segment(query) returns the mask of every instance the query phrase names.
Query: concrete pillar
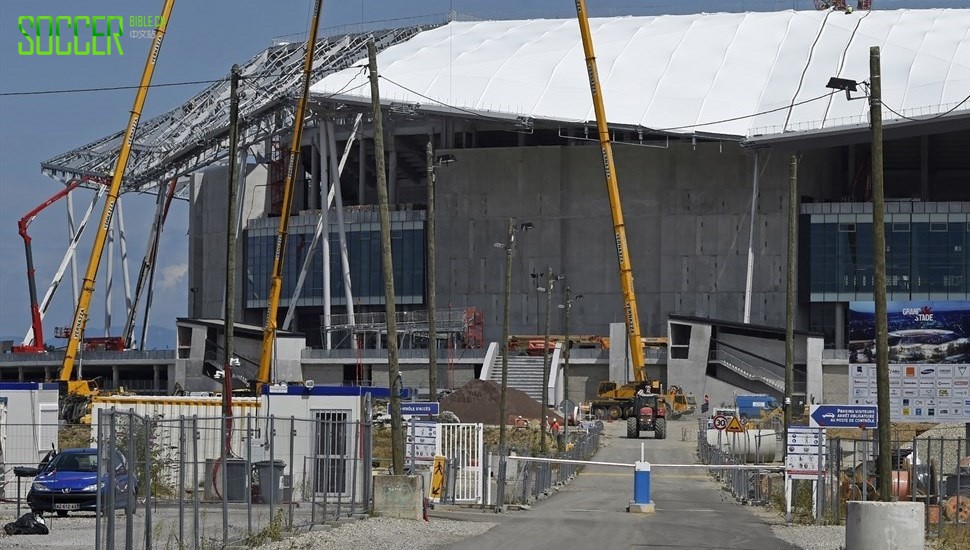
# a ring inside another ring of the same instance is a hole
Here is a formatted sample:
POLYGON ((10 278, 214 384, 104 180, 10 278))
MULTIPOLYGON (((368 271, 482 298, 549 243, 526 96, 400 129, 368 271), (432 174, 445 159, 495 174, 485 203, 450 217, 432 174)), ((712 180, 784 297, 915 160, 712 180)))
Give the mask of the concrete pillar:
POLYGON ((112 365, 112 383, 114 389, 118 389, 120 384, 119 379, 120 381, 119 372, 119 365, 112 365))
POLYGON ((923 502, 902 502, 848 501, 847 505, 845 550, 921 550, 925 549, 924 531, 925 525, 924 506, 923 502))
POLYGON ((153 365, 153 390, 157 392, 163 390, 160 386, 160 372, 159 365, 153 365))

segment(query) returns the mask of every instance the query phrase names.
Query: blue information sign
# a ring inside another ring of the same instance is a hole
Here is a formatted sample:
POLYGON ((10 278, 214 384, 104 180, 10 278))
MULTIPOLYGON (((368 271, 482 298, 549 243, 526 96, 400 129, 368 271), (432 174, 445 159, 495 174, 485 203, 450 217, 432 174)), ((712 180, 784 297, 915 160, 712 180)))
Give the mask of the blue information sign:
POLYGON ((439 402, 401 402, 401 416, 410 415, 439 415, 439 402))
POLYGON ((863 427, 873 429, 877 427, 877 410, 876 406, 856 405, 811 405, 810 427, 839 427, 854 428, 863 427))

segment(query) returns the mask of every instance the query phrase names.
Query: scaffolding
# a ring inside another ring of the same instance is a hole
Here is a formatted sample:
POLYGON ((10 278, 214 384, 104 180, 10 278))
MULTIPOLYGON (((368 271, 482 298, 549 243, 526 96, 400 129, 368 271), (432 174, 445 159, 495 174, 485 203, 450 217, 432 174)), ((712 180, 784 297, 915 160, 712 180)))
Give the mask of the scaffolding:
MULTIPOLYGON (((188 178, 182 177, 226 159, 229 147, 229 121, 230 83, 228 76, 212 84, 178 107, 140 124, 131 147, 131 158, 122 185, 122 191, 157 192, 173 179, 178 181, 175 198, 187 199, 188 178)), ((295 113, 295 98, 300 92, 305 47, 302 42, 274 44, 241 65, 243 84, 239 94, 240 144, 247 148, 292 130, 295 113)), ((404 42, 422 31, 445 23, 444 18, 432 22, 394 29, 375 29, 370 32, 347 32, 346 28, 317 41, 311 78, 315 82, 327 75, 366 60, 366 43, 372 36, 379 50, 404 42)), ((42 173, 63 182, 92 177, 81 186, 97 188, 97 178, 110 178, 124 133, 120 131, 41 163, 42 173)))
MULTIPOLYGON (((329 326, 321 315, 321 331, 322 341, 326 341, 326 334, 330 334, 336 348, 350 348, 352 340, 356 339, 359 349, 385 349, 388 331, 386 314, 382 312, 361 313, 354 314, 354 323, 346 314, 332 315, 329 326)), ((483 317, 479 308, 453 308, 436 310, 434 317, 436 326, 435 334, 436 348, 448 348, 479 349, 483 347, 483 317)), ((431 340, 429 328, 429 310, 416 310, 414 311, 399 311, 395 314, 399 347, 405 349, 429 349, 431 340)))

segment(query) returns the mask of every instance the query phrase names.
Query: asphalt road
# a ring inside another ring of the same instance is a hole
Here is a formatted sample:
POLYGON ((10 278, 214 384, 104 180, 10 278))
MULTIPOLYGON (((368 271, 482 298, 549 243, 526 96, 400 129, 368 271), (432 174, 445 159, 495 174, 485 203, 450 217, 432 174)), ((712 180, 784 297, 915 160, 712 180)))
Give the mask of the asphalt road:
MULTIPOLYGON (((455 550, 492 550, 498 548, 517 548, 561 550, 572 548, 678 550, 703 548, 711 550, 799 550, 771 534, 771 529, 748 508, 739 504, 701 469, 654 468, 651 477, 652 498, 656 506, 655 514, 636 514, 625 511, 633 495, 633 469, 588 465, 569 485, 526 510, 497 516, 500 524, 483 534, 448 547, 455 550)), ((649 439, 633 440, 625 438, 625 426, 618 422, 607 425, 603 445, 593 460, 607 462, 632 463, 640 459, 641 441, 644 445, 646 460, 654 464, 691 464, 695 462, 696 425, 694 421, 670 422, 668 440, 649 439), (690 441, 682 441, 682 431, 686 427, 690 441)))

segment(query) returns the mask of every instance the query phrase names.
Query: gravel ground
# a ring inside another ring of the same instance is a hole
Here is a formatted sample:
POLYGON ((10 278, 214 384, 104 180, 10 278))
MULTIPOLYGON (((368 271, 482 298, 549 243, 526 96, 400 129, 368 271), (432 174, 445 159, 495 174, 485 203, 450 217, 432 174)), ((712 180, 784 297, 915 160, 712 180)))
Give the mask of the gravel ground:
POLYGON ((774 534, 779 538, 804 550, 842 550, 845 543, 845 526, 786 525, 782 514, 775 509, 757 506, 750 508, 754 513, 770 526, 774 534))
POLYGON ((497 524, 474 521, 458 521, 432 517, 429 522, 389 518, 369 518, 363 520, 346 522, 337 527, 326 530, 301 534, 284 540, 259 546, 259 550, 302 550, 306 549, 335 550, 360 550, 362 541, 366 541, 366 547, 370 550, 406 549, 411 550, 436 550, 480 534, 494 527, 497 524))

